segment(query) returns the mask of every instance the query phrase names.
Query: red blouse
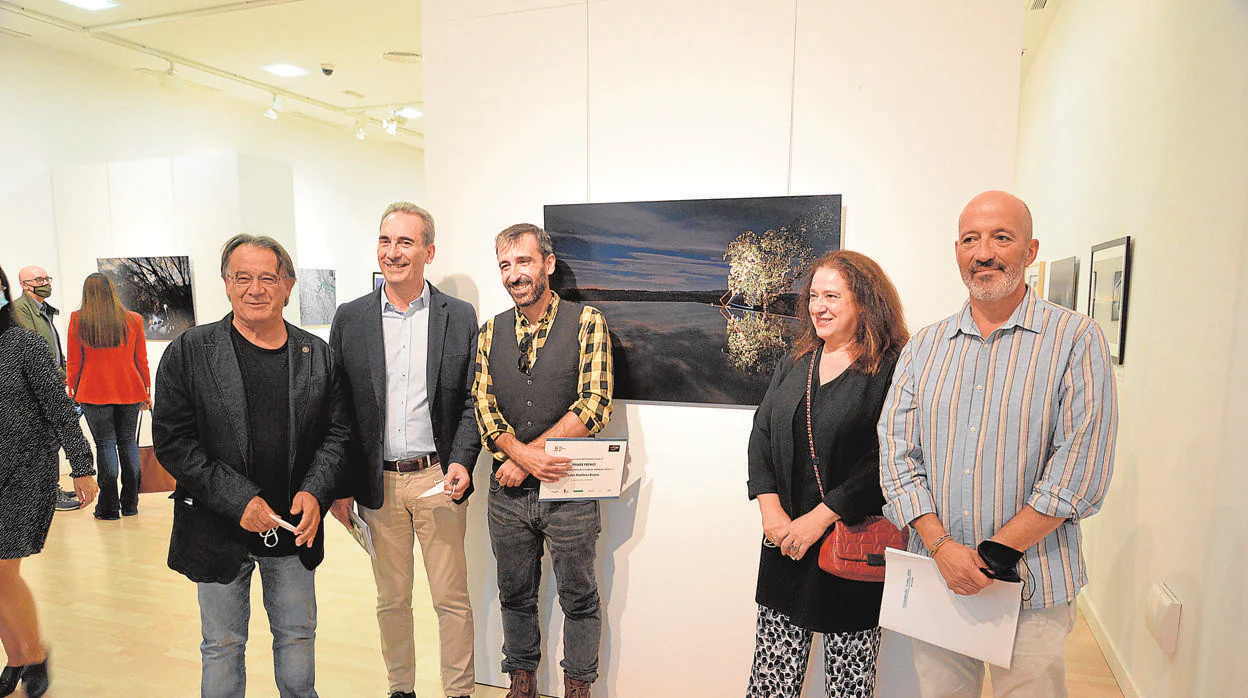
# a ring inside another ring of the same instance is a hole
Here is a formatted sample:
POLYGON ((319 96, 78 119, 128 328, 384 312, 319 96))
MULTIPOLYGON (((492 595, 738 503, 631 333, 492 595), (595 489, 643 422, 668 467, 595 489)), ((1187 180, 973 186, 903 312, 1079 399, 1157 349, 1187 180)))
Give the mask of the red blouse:
POLYGON ((126 341, 120 346, 108 348, 91 348, 80 340, 78 330, 78 311, 71 313, 68 333, 67 380, 70 396, 80 403, 100 405, 113 405, 142 403, 150 399, 150 377, 143 320, 139 314, 127 311, 127 324, 126 341))

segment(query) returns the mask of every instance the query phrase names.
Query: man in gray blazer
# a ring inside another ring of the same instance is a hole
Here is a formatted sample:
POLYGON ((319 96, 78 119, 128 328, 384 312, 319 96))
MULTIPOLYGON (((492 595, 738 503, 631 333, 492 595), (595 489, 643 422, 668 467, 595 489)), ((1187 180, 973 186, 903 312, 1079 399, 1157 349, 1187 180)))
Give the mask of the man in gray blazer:
POLYGON ((378 592, 378 618, 391 698, 414 698, 415 651, 412 603, 415 540, 419 543, 439 626, 442 682, 447 696, 469 696, 475 688, 473 615, 468 592, 464 541, 472 471, 481 447, 470 397, 477 332, 476 314, 471 305, 439 291, 425 279, 424 268, 434 257, 434 220, 427 211, 409 202, 391 204, 382 215, 376 255, 385 279, 384 286, 337 309, 329 341, 338 360, 339 375, 349 397, 353 437, 349 457, 346 496, 333 504, 333 514, 347 527, 353 499, 360 504, 359 514, 371 530, 376 556, 372 563, 378 592))

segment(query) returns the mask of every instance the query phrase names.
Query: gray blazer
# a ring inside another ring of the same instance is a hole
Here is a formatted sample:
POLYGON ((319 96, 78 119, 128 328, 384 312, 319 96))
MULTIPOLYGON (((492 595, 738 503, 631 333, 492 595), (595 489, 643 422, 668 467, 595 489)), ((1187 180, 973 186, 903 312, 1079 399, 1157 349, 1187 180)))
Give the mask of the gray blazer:
MULTIPOLYGON (((347 400, 353 439, 348 449, 348 467, 345 488, 339 496, 352 496, 364 506, 374 509, 380 508, 383 500, 382 452, 387 390, 384 341, 381 318, 383 288, 377 288, 371 293, 340 306, 335 315, 330 333, 330 343, 347 400)), ((478 328, 475 310, 470 304, 441 292, 430 283, 427 372, 426 376, 435 444, 444 473, 449 463, 460 462, 472 474, 481 446, 472 400, 471 389, 474 376, 478 328)), ((473 490, 471 483, 460 503, 466 502, 473 490)))

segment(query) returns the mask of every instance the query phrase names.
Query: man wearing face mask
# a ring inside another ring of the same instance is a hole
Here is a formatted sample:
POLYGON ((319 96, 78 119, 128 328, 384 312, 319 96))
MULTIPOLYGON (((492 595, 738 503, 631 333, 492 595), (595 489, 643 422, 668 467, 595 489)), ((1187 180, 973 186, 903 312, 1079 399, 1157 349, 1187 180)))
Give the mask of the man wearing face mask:
POLYGON ((43 337, 56 361, 63 380, 66 374, 66 359, 61 347, 59 335, 52 321, 61 312, 46 301, 52 293, 51 278, 43 268, 34 265, 22 268, 19 272, 19 281, 23 292, 21 296, 13 301, 13 318, 18 325, 43 337))
MULTIPOLYGON (((52 279, 42 267, 31 265, 19 270, 18 278, 23 292, 20 296, 12 301, 12 318, 17 325, 38 334, 47 342, 49 349, 57 364, 62 380, 66 378, 66 359, 61 347, 60 336, 52 320, 61 312, 46 301, 52 293, 52 279)), ((79 509, 81 504, 73 493, 62 490, 56 504, 56 511, 69 511, 79 509)))

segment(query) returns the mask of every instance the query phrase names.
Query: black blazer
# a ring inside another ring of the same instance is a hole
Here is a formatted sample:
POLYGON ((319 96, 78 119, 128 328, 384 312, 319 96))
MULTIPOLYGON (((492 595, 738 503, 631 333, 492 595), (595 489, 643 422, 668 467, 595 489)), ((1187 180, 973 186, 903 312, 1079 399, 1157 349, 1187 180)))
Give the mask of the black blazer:
MULTIPOLYGON (((157 374, 152 430, 157 458, 177 481, 168 565, 197 582, 228 582, 234 579, 247 556, 250 533, 238 525, 247 505, 262 489, 250 479, 248 422, 243 381, 230 334, 232 312, 220 321, 191 328, 174 340, 162 355, 157 374)), ((349 429, 329 347, 322 339, 287 323, 287 351, 290 370, 289 495, 304 490, 317 498, 324 515, 341 480, 349 429)), ((310 548, 300 547, 298 553, 305 567, 312 570, 323 558, 323 527, 310 548)))
MULTIPOLYGON (((337 308, 330 332, 330 344, 336 356, 340 380, 348 397, 348 411, 353 439, 348 449, 348 471, 341 497, 352 496, 365 506, 376 510, 383 502, 382 463, 387 387, 384 341, 381 317, 383 287, 337 308)), ((430 283, 427 372, 426 377, 435 445, 444 472, 451 462, 463 464, 471 477, 481 446, 472 400, 471 388, 474 376, 478 328, 475 311, 470 304, 441 292, 430 283)), ((473 490, 471 483, 459 503, 466 503, 473 490)))

